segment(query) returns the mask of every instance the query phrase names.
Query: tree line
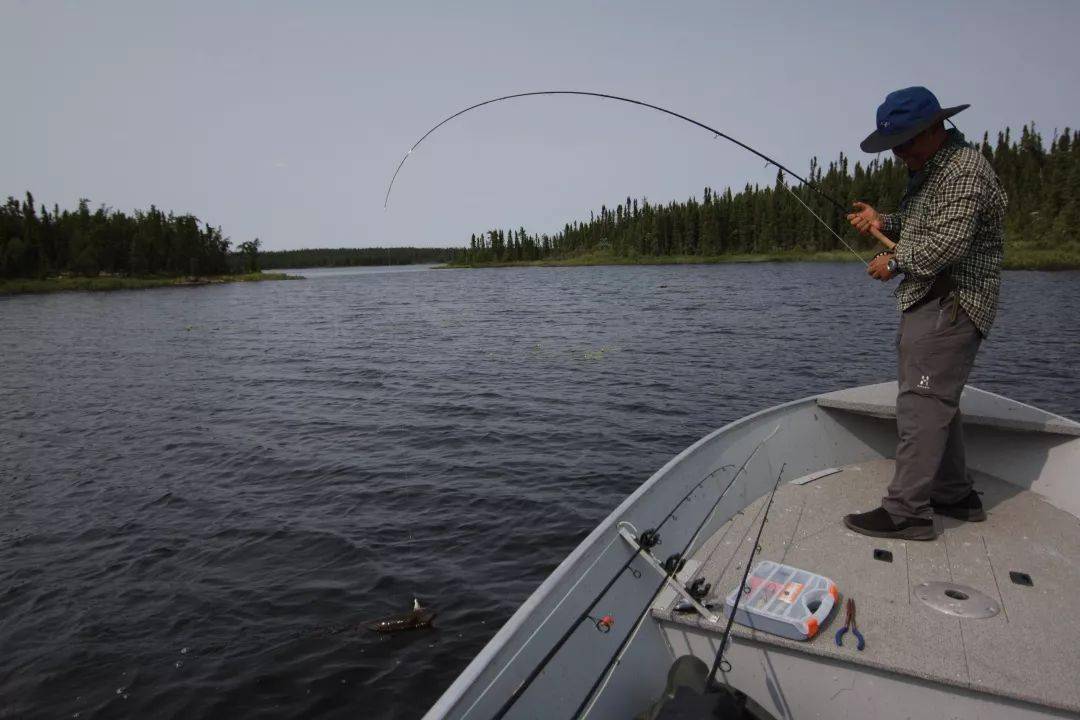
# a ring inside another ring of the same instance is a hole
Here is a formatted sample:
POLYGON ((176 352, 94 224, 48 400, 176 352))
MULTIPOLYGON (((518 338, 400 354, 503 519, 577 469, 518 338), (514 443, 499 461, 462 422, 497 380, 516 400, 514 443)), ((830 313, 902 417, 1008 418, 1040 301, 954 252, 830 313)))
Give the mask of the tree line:
POLYGON ((88 200, 82 198, 74 211, 37 206, 31 193, 27 192, 22 202, 10 196, 0 208, 0 278, 39 278, 64 274, 92 276, 102 273, 134 276, 163 275, 168 276, 225 274, 229 269, 228 256, 229 240, 223 236, 220 228, 203 223, 190 214, 177 215, 164 212, 155 207, 129 214, 103 206, 91 211, 88 200))
MULTIPOLYGON (((66 274, 144 276, 216 275, 242 269, 456 262, 476 264, 564 258, 600 252, 621 257, 682 255, 696 256, 793 251, 826 251, 842 249, 838 240, 800 205, 799 199, 852 244, 870 247, 866 240, 851 233, 843 215, 817 193, 779 174, 771 187, 747 184, 740 191, 704 189, 702 199, 656 204, 630 197, 610 208, 604 205, 586 221, 567 222, 561 231, 549 234, 529 233, 523 228, 473 233, 467 248, 350 248, 259 252, 259 240, 242 243, 233 254, 221 230, 189 214, 166 213, 152 205, 149 210, 124 213, 102 205, 92 211, 88 200, 82 198, 74 211, 37 205, 30 191, 22 201, 10 196, 0 208, 0 278, 38 278, 66 274)), ((1008 129, 999 133, 994 144, 986 134, 978 146, 997 172, 1010 198, 1005 224, 1008 243, 1037 248, 1080 247, 1074 228, 1080 226, 1080 131, 1055 133, 1048 146, 1034 125, 1023 127, 1018 138, 1008 129)), ((840 199, 863 199, 883 211, 896 209, 908 175, 902 163, 890 157, 852 164, 844 153, 824 167, 814 158, 807 177, 825 193, 840 199)))
MULTIPOLYGON (((471 236, 469 246, 459 261, 472 264, 566 258, 584 254, 601 253, 621 257, 682 255, 713 256, 742 253, 766 253, 798 250, 810 252, 844 249, 838 240, 800 204, 800 200, 853 245, 868 248, 871 243, 850 231, 845 215, 809 188, 779 173, 772 186, 746 185, 739 191, 704 189, 703 198, 659 205, 629 197, 612 208, 604 205, 587 220, 567 223, 560 232, 549 234, 528 233, 522 226, 515 230, 494 229, 471 236)), ((1024 126, 1018 139, 1007 129, 999 133, 994 144, 986 133, 978 147, 995 169, 1010 199, 1005 225, 1007 240, 1038 248, 1077 243, 1075 229, 1080 221, 1080 132, 1068 130, 1055 134, 1048 146, 1033 124, 1024 126)), ((824 168, 815 157, 811 162, 807 178, 832 198, 867 201, 883 212, 896 209, 908 178, 904 163, 891 157, 852 164, 843 153, 824 168)))
POLYGON ((377 266, 436 263, 451 262, 461 250, 453 248, 383 247, 369 248, 305 249, 281 251, 264 251, 259 253, 258 260, 262 268, 271 269, 323 267, 377 266))
POLYGON ((215 275, 294 267, 390 265, 451 262, 460 249, 403 247, 377 248, 306 249, 287 251, 261 251, 259 239, 240 243, 233 252, 230 240, 222 235, 221 227, 214 227, 189 214, 166 213, 151 205, 150 210, 124 213, 102 205, 92 210, 88 199, 80 199, 74 212, 38 205, 29 191, 21 201, 11 196, 0 208, 0 278, 42 278, 63 275, 95 276, 102 274, 125 276, 160 276, 215 275))

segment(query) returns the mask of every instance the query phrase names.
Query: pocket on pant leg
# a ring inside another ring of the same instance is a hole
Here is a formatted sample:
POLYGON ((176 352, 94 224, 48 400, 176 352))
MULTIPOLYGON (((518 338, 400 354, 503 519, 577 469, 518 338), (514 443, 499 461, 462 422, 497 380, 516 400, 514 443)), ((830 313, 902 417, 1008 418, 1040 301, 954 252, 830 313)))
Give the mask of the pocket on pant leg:
POLYGON ((981 337, 969 318, 961 311, 955 321, 936 325, 932 330, 915 337, 907 348, 906 389, 919 394, 934 396, 953 403, 958 403, 964 386, 972 368, 981 337))

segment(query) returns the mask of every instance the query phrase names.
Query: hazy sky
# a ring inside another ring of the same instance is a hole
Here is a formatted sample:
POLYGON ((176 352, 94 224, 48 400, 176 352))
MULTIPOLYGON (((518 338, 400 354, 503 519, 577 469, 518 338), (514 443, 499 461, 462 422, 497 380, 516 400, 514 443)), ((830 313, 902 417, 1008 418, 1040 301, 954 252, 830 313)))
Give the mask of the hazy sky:
POLYGON ((386 212, 381 205, 387 182, 404 151, 432 124, 466 105, 501 94, 542 89, 583 89, 631 96, 671 108, 715 126, 802 171, 813 155, 832 159, 839 150, 864 159, 857 143, 873 128, 874 109, 890 89, 924 83, 947 105, 968 102, 974 106, 954 119, 969 137, 1034 120, 1048 136, 1056 128, 1080 126, 1080 2, 804 2, 792 3, 658 2, 196 2, 0 2, 0 67, 4 67, 0 196, 32 190, 39 201, 71 208, 80 196, 126 211, 154 204, 219 224, 235 243, 259 236, 267 249, 388 245, 463 246, 471 232, 495 227, 550 231, 629 195, 662 202, 701 195, 702 188, 771 181, 775 172, 741 149, 659 113, 588 98, 532 98, 503 103, 468 114, 434 134, 405 165, 386 212))

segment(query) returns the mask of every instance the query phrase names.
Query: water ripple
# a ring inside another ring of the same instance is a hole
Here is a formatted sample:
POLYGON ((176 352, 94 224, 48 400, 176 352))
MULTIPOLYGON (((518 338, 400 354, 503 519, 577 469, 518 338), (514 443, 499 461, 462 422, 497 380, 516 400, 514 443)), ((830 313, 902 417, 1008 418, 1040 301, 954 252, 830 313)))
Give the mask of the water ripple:
MULTIPOLYGON (((887 293, 852 264, 514 269, 485 272, 312 272, 309 282, 11 298, 0 304, 0 396, 4 403, 0 442, 0 717, 418 717, 517 606, 604 515, 670 457, 707 432, 748 412, 812 393, 892 378, 896 316, 887 293), (435 630, 393 637, 370 634, 363 623, 408 608, 415 595, 440 611, 435 630)), ((1046 311, 1074 306, 1078 273, 1006 273, 1000 321, 979 356, 972 382, 1066 415, 1080 416, 1080 379, 1075 365, 1078 314, 1046 311)))

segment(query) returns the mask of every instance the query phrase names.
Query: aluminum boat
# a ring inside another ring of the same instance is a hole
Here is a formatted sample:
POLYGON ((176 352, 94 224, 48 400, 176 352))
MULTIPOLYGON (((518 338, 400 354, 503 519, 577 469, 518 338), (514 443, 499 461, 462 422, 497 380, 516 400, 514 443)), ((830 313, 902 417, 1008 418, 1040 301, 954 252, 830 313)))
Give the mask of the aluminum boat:
POLYGON ((493 718, 644 718, 662 715, 662 699, 671 695, 670 669, 691 657, 712 668, 727 624, 723 599, 740 586, 750 558, 794 566, 832 579, 841 601, 808 641, 793 640, 735 624, 715 684, 739 693, 761 718, 942 718, 1080 718, 1080 423, 971 386, 961 396, 968 465, 989 517, 981 523, 937 517, 939 537, 931 543, 878 539, 853 533, 842 525, 843 515, 876 507, 892 475, 896 441, 895 382, 825 393, 764 410, 712 432, 668 462, 609 515, 527 599, 427 713, 427 719, 486 720, 493 718), (835 642, 846 598, 854 598, 865 648, 835 642))

